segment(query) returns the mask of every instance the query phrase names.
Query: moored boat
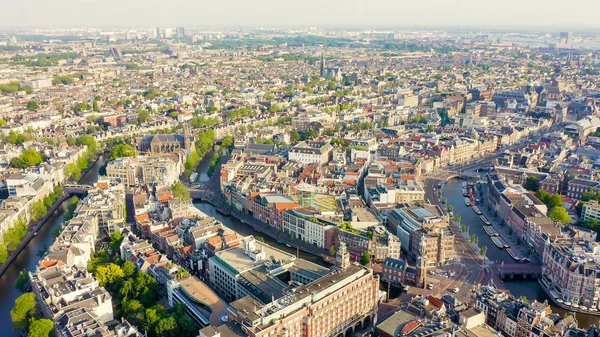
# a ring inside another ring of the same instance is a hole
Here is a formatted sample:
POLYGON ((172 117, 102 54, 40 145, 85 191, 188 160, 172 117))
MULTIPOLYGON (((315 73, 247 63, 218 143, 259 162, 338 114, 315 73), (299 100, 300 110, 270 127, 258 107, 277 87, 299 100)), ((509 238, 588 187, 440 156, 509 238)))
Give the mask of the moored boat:
POLYGON ((482 213, 477 206, 474 206, 472 207, 475 213, 479 215, 483 214, 482 213))
POLYGON ((519 261, 520 261, 521 258, 510 248, 506 249, 506 250, 508 253, 514 260, 519 261))
POLYGON ((469 198, 465 198, 464 201, 465 201, 465 205, 467 206, 471 206, 471 203, 469 198))
POLYGON ((463 188, 462 191, 463 196, 466 197, 468 196, 468 194, 467 190, 463 188))
POLYGON ((490 237, 497 236, 500 234, 491 226, 483 226, 484 230, 490 237))
POLYGON ((494 244, 495 245, 500 249, 504 248, 502 243, 499 239, 498 237, 491 237, 491 239, 494 244))
POLYGON ((487 225, 490 225, 491 224, 489 220, 483 215, 479 215, 481 216, 479 217, 482 222, 487 225))

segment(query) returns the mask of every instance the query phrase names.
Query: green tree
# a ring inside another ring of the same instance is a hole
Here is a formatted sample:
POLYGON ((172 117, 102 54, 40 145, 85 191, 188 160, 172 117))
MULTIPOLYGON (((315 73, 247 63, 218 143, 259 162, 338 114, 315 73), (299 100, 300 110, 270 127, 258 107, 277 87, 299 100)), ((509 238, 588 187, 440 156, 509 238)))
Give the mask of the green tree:
POLYGON ((537 177, 533 176, 527 178, 524 185, 525 189, 532 191, 537 191, 539 187, 538 184, 537 177))
POLYGON ((0 264, 2 264, 6 262, 8 258, 8 252, 6 247, 5 244, 0 244, 0 264))
POLYGON ((37 151, 33 149, 27 149, 22 152, 20 156, 12 158, 10 162, 10 166, 14 168, 22 168, 20 169, 36 166, 45 161, 41 154, 37 151))
POLYGON ((38 109, 39 107, 38 103, 36 101, 32 100, 27 103, 27 110, 33 111, 38 109))
POLYGON ((542 202, 545 204, 550 196, 550 194, 546 191, 542 189, 543 190, 537 190, 535 193, 536 198, 537 198, 542 202))
POLYGON ((36 309, 36 304, 35 293, 29 292, 23 294, 16 299, 15 304, 10 313, 13 324, 14 330, 17 331, 22 329, 26 329, 29 325, 30 319, 34 316, 36 309))
POLYGON ((141 327, 144 321, 145 317, 145 309, 143 305, 137 300, 124 300, 122 304, 122 313, 125 318, 132 324, 141 327))
POLYGON ((294 129, 290 131, 290 140, 291 144, 295 144, 299 142, 300 140, 300 136, 297 130, 294 129))
POLYGON ((110 246, 114 254, 116 252, 117 254, 120 250, 120 247, 122 242, 124 238, 120 232, 121 231, 117 231, 110 235, 110 246))
POLYGON ((560 222, 567 224, 570 224, 572 221, 565 208, 561 206, 559 206, 551 209, 548 214, 549 217, 554 220, 560 222))
POLYGON ((19 290, 21 293, 25 293, 26 288, 29 282, 29 275, 27 272, 21 271, 20 270, 19 275, 16 281, 15 288, 19 290))
POLYGON ((125 279, 126 278, 133 277, 137 271, 136 265, 131 262, 132 261, 126 260, 122 267, 125 279))
POLYGON ((360 263, 365 266, 371 262, 371 257, 369 252, 367 251, 365 251, 361 256, 360 263))
POLYGON ((487 252, 487 248, 486 246, 482 246, 481 248, 480 246, 480 255, 484 256, 485 257, 487 252))
POLYGON ((176 183, 172 185, 171 190, 173 194, 173 196, 178 198, 185 202, 190 200, 191 199, 190 194, 188 187, 181 182, 176 182, 176 183))
POLYGON ((98 280, 100 285, 103 286, 112 285, 116 283, 116 282, 124 277, 124 273, 122 269, 117 265, 113 263, 104 266, 99 266, 96 271, 95 275, 98 280))
POLYGON ((558 194, 552 194, 547 200, 547 204, 548 208, 552 208, 557 207, 562 205, 562 197, 558 194))
POLYGON ((131 145, 125 144, 117 144, 110 152, 110 160, 113 160, 117 158, 126 157, 131 157, 135 156, 135 150, 131 145))
POLYGON ((43 217, 46 213, 47 212, 47 208, 42 200, 38 200, 40 201, 33 202, 31 207, 32 219, 34 221, 36 221, 43 217))
POLYGON ((148 110, 144 109, 140 109, 138 112, 137 121, 140 125, 146 122, 150 119, 150 116, 148 110))
POLYGON ((177 322, 174 317, 165 317, 160 320, 156 325, 155 332, 156 336, 167 337, 179 337, 178 330, 178 326, 177 322))
POLYGON ((461 230, 464 234, 467 230, 467 225, 463 223, 461 225, 461 230))
POLYGON ((47 319, 32 319, 31 323, 27 337, 49 337, 53 336, 54 326, 54 321, 47 319))
POLYGON ((477 238, 475 234, 472 234, 470 238, 470 242, 473 243, 475 243, 477 240, 477 238))

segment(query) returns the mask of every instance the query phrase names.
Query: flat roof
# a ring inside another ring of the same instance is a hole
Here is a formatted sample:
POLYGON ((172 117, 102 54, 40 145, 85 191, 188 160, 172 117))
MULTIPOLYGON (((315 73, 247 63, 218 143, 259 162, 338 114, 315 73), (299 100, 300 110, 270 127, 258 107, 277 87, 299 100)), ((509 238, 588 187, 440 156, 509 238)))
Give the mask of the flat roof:
POLYGON ((210 307, 211 311, 210 319, 211 325, 218 326, 223 324, 219 319, 219 317, 226 313, 227 304, 223 301, 204 283, 195 276, 190 276, 179 281, 181 288, 187 296, 198 302, 202 303, 210 307))
POLYGON ((270 246, 261 242, 256 241, 256 250, 264 249, 265 255, 265 260, 256 261, 244 253, 243 245, 218 252, 216 255, 240 272, 244 271, 251 267, 264 263, 266 259, 278 261, 287 260, 291 261, 295 259, 295 256, 270 246))

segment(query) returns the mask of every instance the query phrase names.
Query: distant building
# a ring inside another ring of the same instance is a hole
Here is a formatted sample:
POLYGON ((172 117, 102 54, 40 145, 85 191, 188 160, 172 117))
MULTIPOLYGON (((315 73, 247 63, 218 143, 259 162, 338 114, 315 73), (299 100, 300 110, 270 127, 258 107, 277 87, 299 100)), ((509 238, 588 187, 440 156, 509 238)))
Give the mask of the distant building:
POLYGON ((142 138, 140 145, 141 151, 145 152, 164 153, 170 153, 177 152, 180 150, 184 150, 187 152, 191 150, 193 146, 193 141, 191 133, 189 130, 189 126, 184 126, 184 133, 182 134, 149 135, 142 138))
POLYGON ((565 32, 560 32, 559 37, 559 41, 557 45, 557 48, 571 48, 572 44, 573 37, 573 33, 569 31, 565 32))
POLYGON ((304 164, 310 164, 317 163, 321 165, 328 163, 331 159, 333 148, 329 142, 330 141, 318 142, 305 142, 303 141, 294 146, 289 152, 289 160, 295 160, 303 163, 304 164))

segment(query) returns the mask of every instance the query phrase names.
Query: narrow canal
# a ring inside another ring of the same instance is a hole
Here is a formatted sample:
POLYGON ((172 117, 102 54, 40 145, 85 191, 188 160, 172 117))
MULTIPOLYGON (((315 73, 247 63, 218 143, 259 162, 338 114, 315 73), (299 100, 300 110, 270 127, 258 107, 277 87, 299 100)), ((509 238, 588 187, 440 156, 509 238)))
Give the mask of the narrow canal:
MULTIPOLYGON (((66 205, 62 204, 47 221, 43 227, 38 231, 38 235, 33 238, 13 262, 0 279, 0 324, 3 328, 3 332, 0 335, 4 337, 17 337, 20 335, 13 331, 12 321, 10 316, 10 312, 17 297, 21 295, 20 291, 15 288, 16 281, 19 275, 20 271, 26 272, 34 270, 39 260, 39 254, 47 249, 54 241, 53 230, 61 226, 66 205)), ((105 160, 102 156, 81 179, 80 183, 90 184, 97 181, 99 168, 104 164, 105 160)))
MULTIPOLYGON (((478 239, 479 246, 487 246, 487 256, 491 261, 506 262, 514 263, 514 261, 508 254, 506 250, 497 248, 483 229, 482 222, 472 208, 465 205, 462 193, 462 184, 463 180, 453 179, 445 183, 443 192, 443 196, 452 207, 455 214, 459 214, 461 218, 461 222, 466 224, 469 229, 469 234, 475 234, 478 239)), ((520 277, 504 280, 504 286, 516 297, 525 297, 530 301, 536 300, 542 302, 546 300, 551 304, 553 303, 535 279, 524 279, 520 277)), ((576 313, 579 327, 586 329, 593 324, 597 326, 600 324, 600 317, 591 315, 576 313)), ((559 307, 552 305, 552 310, 562 315, 567 311, 559 307)), ((484 199, 487 199, 487 186, 483 186, 484 199)), ((484 204, 480 209, 488 205, 484 204)))

